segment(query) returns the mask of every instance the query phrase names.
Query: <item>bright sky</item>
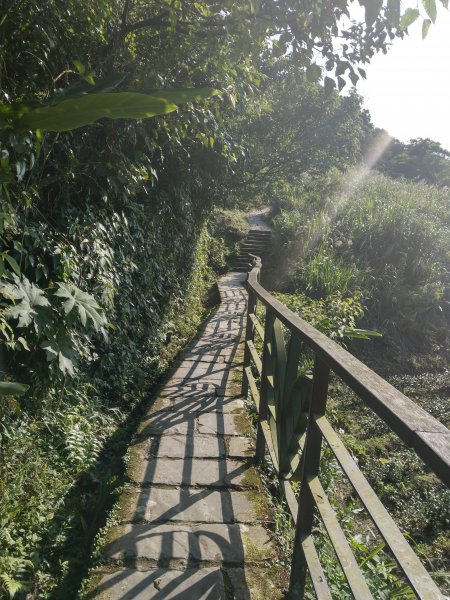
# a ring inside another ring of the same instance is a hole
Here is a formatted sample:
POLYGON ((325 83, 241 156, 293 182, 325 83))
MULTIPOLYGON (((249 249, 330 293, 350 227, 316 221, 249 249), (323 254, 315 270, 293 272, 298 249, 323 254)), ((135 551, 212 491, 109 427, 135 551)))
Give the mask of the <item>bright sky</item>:
MULTIPOLYGON (((365 106, 370 112, 374 125, 385 129, 393 136, 403 141, 419 137, 432 139, 441 143, 446 149, 450 150, 450 11, 445 10, 438 1, 438 16, 435 24, 431 25, 426 39, 422 40, 421 30, 423 22, 421 18, 409 28, 409 35, 402 40, 395 40, 387 54, 377 54, 365 68, 367 73, 367 80, 357 84, 358 91, 363 97, 365 106)), ((417 2, 403 2, 403 9, 407 6, 417 7, 417 2)))

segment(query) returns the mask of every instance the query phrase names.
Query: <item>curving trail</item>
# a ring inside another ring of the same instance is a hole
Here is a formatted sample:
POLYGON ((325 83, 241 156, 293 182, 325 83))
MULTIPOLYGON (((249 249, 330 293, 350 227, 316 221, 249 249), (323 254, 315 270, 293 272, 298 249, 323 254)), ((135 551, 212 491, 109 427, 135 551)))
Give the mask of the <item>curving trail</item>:
POLYGON ((109 530, 103 553, 105 566, 91 575, 89 599, 131 600, 172 599, 176 600, 275 598, 280 597, 266 570, 275 558, 275 550, 263 522, 268 520, 265 496, 258 490, 259 479, 251 463, 253 441, 240 393, 237 372, 241 357, 246 295, 243 285, 246 276, 242 273, 229 273, 219 281, 221 301, 217 311, 206 324, 200 337, 184 351, 181 362, 161 390, 140 425, 131 451, 128 472, 130 483, 119 500, 118 524, 109 530))

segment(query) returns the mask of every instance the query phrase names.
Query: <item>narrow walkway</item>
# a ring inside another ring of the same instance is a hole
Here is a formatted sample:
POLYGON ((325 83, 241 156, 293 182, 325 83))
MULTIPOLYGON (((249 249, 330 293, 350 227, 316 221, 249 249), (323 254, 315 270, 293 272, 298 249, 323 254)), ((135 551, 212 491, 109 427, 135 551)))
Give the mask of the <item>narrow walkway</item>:
POLYGON ((242 358, 242 335, 247 297, 242 284, 246 274, 229 273, 219 281, 221 305, 206 325, 200 338, 184 351, 182 362, 159 393, 149 412, 141 423, 130 458, 128 472, 131 482, 121 497, 118 510, 118 524, 109 530, 104 549, 105 567, 91 578, 91 590, 86 597, 107 600, 201 600, 247 600, 251 598, 278 598, 279 594, 269 575, 275 552, 268 533, 263 524, 268 518, 265 496, 259 490, 259 478, 251 463, 253 444, 250 427, 239 394, 238 365, 242 358))
POLYGON ((253 230, 271 232, 271 227, 267 224, 266 218, 270 211, 270 208, 264 208, 262 209, 255 209, 250 212, 246 217, 247 221, 248 221, 250 226, 250 230, 253 230))

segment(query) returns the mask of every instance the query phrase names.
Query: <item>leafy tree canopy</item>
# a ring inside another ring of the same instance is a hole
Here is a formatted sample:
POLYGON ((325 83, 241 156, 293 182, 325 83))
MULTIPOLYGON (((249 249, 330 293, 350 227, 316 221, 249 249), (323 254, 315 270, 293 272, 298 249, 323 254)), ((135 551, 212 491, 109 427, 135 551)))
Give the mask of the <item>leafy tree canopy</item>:
POLYGON ((393 139, 376 167, 380 171, 392 177, 397 178, 402 177, 415 181, 423 181, 432 184, 442 186, 450 186, 450 152, 443 148, 440 143, 427 139, 418 138, 412 140, 408 143, 403 143, 399 140, 393 139))

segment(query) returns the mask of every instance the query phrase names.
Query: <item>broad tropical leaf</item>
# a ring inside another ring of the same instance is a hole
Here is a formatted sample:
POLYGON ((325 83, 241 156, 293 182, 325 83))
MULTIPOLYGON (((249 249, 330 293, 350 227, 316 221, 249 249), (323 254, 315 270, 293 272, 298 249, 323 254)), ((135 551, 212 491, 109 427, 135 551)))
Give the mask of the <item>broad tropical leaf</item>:
POLYGON ((7 310, 7 316, 18 319, 18 327, 27 327, 38 315, 40 307, 48 307, 50 304, 43 290, 32 283, 25 277, 21 279, 14 275, 15 284, 8 289, 10 296, 18 302, 7 310))
POLYGON ((126 74, 120 73, 116 73, 97 81, 93 86, 85 81, 80 81, 70 86, 59 92, 55 99, 59 101, 85 95, 101 93, 107 93, 111 92, 123 82, 126 77, 126 74))
POLYGON ((400 0, 388 0, 387 9, 387 14, 389 22, 393 25, 397 27, 399 26, 401 10, 401 4, 400 0))
POLYGON ((422 26, 422 39, 425 39, 428 33, 429 29, 431 25, 431 20, 429 19, 424 19, 422 26))
POLYGON ((76 354, 71 345, 70 339, 66 337, 62 337, 61 339, 46 340, 39 346, 46 351, 47 359, 48 362, 58 359, 58 365, 63 374, 74 375, 75 367, 76 354))
POLYGON ((59 288, 55 294, 57 297, 66 298, 63 306, 66 316, 74 309, 76 310, 84 327, 85 328, 90 320, 96 332, 106 323, 106 317, 102 314, 102 310, 93 296, 81 290, 74 285, 57 282, 59 288))
POLYGON ((162 90, 146 94, 134 92, 100 93, 92 93, 64 100, 57 104, 49 106, 43 106, 26 111, 19 115, 19 126, 23 129, 38 129, 58 132, 71 130, 93 123, 102 118, 121 119, 141 119, 169 113, 177 109, 177 104, 208 98, 218 92, 211 88, 199 88, 197 89, 162 90))

